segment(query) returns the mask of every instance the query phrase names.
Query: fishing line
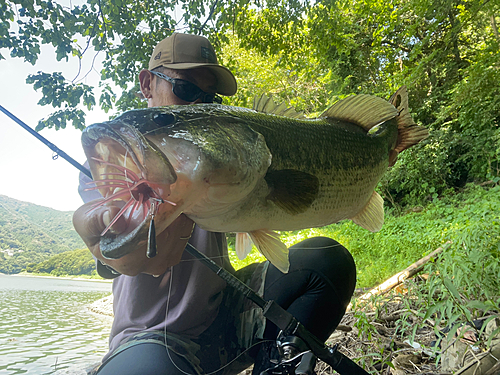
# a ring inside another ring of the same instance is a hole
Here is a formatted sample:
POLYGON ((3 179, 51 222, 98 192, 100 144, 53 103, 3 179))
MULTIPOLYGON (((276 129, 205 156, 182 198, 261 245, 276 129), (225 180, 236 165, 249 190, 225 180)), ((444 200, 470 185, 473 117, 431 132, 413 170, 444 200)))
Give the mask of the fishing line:
MULTIPOLYGON (((338 247, 345 247, 341 244, 339 243, 335 245, 322 246, 316 247, 302 247, 296 249, 298 250, 320 250, 332 248, 331 249, 338 247)), ((215 256, 207 257, 212 260, 225 258, 225 254, 220 256, 215 256)), ((183 259, 179 261, 182 262, 190 262, 197 261, 197 259, 183 259)))
MULTIPOLYGON (((167 324, 168 313, 171 293, 173 276, 173 268, 171 265, 170 272, 169 285, 167 297, 165 318, 164 337, 165 341, 164 345, 169 359, 176 369, 182 373, 186 375, 197 375, 199 374, 187 372, 181 369, 174 361, 171 355, 168 347, 167 324)), ((208 373, 204 373, 204 375, 212 375, 217 373, 222 370, 231 365, 239 358, 255 347, 263 344, 267 342, 274 342, 274 340, 270 340, 266 339, 255 343, 236 356, 236 357, 226 364, 217 369, 213 371, 208 373)), ((189 366, 192 364, 188 362, 189 366)), ((196 258, 192 260, 197 260, 196 258)))

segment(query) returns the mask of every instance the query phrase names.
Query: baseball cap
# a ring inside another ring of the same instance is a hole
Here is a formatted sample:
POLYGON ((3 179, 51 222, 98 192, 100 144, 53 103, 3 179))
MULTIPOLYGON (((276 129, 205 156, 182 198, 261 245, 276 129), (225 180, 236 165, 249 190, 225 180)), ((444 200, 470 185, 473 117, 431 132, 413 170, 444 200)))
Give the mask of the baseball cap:
POLYGON ((203 67, 208 68, 217 78, 216 93, 223 95, 230 96, 235 94, 237 90, 237 84, 234 75, 225 67, 218 64, 217 58, 214 50, 209 40, 204 37, 196 35, 180 33, 174 33, 160 42, 159 42, 155 48, 149 62, 149 71, 161 66, 168 68, 183 70, 203 67))

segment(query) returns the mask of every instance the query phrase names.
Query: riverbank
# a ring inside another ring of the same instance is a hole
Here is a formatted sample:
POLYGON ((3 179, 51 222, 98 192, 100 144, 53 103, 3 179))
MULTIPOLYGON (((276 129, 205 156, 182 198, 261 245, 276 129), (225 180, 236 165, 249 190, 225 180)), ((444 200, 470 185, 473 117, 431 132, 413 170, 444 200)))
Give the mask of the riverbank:
POLYGON ((113 296, 112 294, 108 296, 100 299, 87 306, 88 309, 94 313, 101 315, 103 315, 109 317, 114 317, 113 310, 113 296))
POLYGON ((55 276, 48 274, 22 272, 15 274, 0 274, 0 275, 11 276, 34 277, 43 278, 60 279, 73 280, 86 281, 90 281, 110 283, 113 281, 109 279, 104 279, 100 277, 89 276, 85 275, 77 275, 55 276))

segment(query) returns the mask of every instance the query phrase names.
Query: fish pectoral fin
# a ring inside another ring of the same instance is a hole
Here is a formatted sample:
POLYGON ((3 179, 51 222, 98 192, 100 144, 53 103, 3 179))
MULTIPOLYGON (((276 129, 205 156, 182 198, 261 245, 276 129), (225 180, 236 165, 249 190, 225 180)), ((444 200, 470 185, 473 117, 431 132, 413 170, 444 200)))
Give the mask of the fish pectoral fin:
POLYGON ((378 193, 374 191, 369 201, 361 211, 355 216, 351 220, 358 225, 372 232, 377 232, 381 229, 384 222, 384 218, 383 199, 378 193))
POLYGON ((275 203, 279 207, 291 215, 295 215, 304 212, 309 208, 316 198, 319 191, 319 179, 314 175, 304 172, 290 169, 270 171, 264 177, 271 191, 267 198, 275 203))
POLYGON ((241 260, 245 259, 247 255, 251 252, 252 248, 252 241, 248 233, 246 233, 238 232, 237 234, 236 232, 235 250, 238 257, 241 260))
POLYGON ((276 267, 283 273, 287 273, 289 269, 288 249, 286 245, 282 243, 277 232, 269 230, 257 230, 249 233, 252 240, 259 251, 276 267))

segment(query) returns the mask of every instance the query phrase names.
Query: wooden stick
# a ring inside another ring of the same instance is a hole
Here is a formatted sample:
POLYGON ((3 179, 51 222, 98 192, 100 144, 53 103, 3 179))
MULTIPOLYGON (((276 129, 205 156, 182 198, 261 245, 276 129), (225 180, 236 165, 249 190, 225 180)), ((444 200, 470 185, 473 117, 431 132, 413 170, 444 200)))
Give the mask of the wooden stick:
POLYGON ((422 270, 424 265, 432 258, 440 253, 451 244, 451 241, 447 241, 444 246, 438 248, 428 255, 422 258, 416 262, 412 264, 404 270, 394 275, 385 281, 384 282, 358 298, 358 302, 363 302, 369 300, 371 296, 382 294, 389 291, 409 278, 413 276, 422 270))

